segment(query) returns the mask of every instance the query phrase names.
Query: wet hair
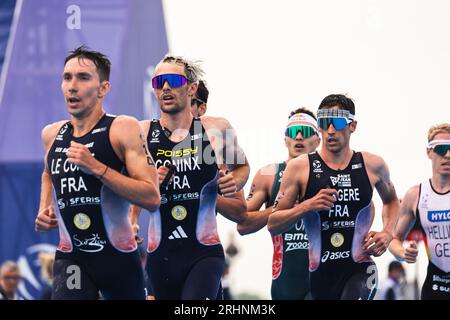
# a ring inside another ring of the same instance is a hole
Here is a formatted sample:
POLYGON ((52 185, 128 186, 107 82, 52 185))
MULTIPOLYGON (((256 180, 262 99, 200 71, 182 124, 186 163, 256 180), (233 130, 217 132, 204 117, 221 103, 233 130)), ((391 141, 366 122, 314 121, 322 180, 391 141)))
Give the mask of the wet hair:
POLYGON ((99 52, 90 50, 89 48, 83 45, 70 52, 68 56, 65 58, 64 67, 68 61, 74 58, 82 59, 86 59, 92 61, 96 67, 97 72, 99 76, 100 82, 105 81, 109 81, 111 65, 109 58, 105 55, 99 52))
POLYGON ((446 123, 441 124, 435 125, 430 128, 428 132, 428 142, 429 142, 434 139, 435 136, 440 133, 450 133, 450 124, 446 123))
POLYGON ((355 106, 353 100, 345 95, 341 94, 331 94, 324 98, 320 104, 318 109, 325 109, 337 106, 341 109, 346 110, 350 112, 350 114, 355 115, 355 106))
POLYGON ((204 75, 204 71, 203 70, 200 66, 201 61, 194 61, 188 60, 188 59, 181 56, 176 56, 168 54, 161 60, 160 64, 161 63, 171 63, 178 64, 184 66, 184 70, 186 75, 186 77, 189 83, 193 83, 199 81, 202 76, 204 75))
POLYGON ((316 116, 315 116, 314 112, 311 111, 303 107, 301 107, 295 110, 291 111, 289 116, 288 119, 294 115, 299 113, 303 113, 307 114, 311 116, 316 120, 317 120, 316 116))

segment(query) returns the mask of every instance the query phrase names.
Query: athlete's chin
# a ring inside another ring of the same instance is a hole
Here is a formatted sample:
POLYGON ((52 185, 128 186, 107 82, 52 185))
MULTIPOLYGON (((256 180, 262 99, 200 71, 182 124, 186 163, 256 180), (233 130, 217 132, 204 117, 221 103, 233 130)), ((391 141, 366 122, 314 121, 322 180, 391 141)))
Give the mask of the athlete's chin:
POLYGON ((334 143, 332 144, 326 144, 326 149, 331 152, 333 153, 337 153, 341 151, 342 149, 343 148, 339 145, 334 143))
POLYGON ((179 106, 175 105, 163 105, 165 104, 161 105, 161 112, 168 114, 177 114, 184 110, 183 109, 183 108, 179 106))
POLYGON ((67 110, 70 115, 74 117, 79 117, 83 115, 84 111, 84 110, 80 108, 76 108, 68 106, 67 110))

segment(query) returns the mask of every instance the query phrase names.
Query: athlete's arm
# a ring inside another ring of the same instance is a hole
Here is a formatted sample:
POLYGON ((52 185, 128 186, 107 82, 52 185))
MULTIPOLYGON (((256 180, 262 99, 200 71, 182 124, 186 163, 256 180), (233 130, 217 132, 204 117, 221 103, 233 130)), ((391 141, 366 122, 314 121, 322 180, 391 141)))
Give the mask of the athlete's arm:
POLYGON ((124 161, 129 177, 120 174, 112 169, 112 175, 105 174, 102 178, 103 182, 117 183, 115 187, 123 192, 122 196, 132 202, 151 211, 155 211, 160 206, 160 198, 158 176, 153 160, 147 146, 145 135, 140 125, 134 118, 128 117, 118 117, 111 127, 111 141, 114 133, 118 139, 118 144, 122 149, 124 157, 124 161), (115 181, 113 176, 117 173, 120 180, 131 183, 128 185, 115 181))
POLYGON ((394 229, 398 219, 399 201, 393 184, 391 180, 388 167, 381 157, 368 153, 364 153, 365 162, 368 169, 369 179, 372 177, 373 181, 383 203, 382 215, 383 225, 383 230, 380 232, 370 231, 367 235, 365 239, 364 249, 371 255, 378 256, 382 255, 387 249, 391 241, 392 241, 394 229))
POLYGON ((50 230, 50 229, 58 227, 57 219, 55 213, 51 194, 52 184, 51 178, 48 172, 44 169, 41 180, 41 189, 40 204, 37 216, 35 222, 35 230, 39 232, 45 232, 50 230))
POLYGON ((247 218, 242 222, 237 225, 237 230, 241 236, 255 232, 267 225, 268 217, 272 210, 272 206, 260 211, 261 206, 268 200, 269 196, 268 186, 272 180, 273 182, 274 174, 273 165, 270 165, 263 168, 258 171, 253 179, 251 188, 247 200, 247 218))
POLYGON ((42 139, 45 157, 44 164, 44 168, 41 179, 41 189, 39 210, 35 222, 35 230, 41 232, 49 231, 52 228, 58 227, 58 223, 54 212, 52 192, 52 182, 46 159, 47 159, 48 152, 52 145, 56 136, 63 124, 68 121, 64 120, 47 126, 42 130, 42 139))
POLYGON ((203 116, 201 120, 215 153, 216 158, 219 168, 225 171, 229 170, 234 182, 224 179, 225 177, 219 179, 218 183, 222 184, 221 188, 223 195, 241 190, 244 186, 248 179, 250 171, 250 167, 244 152, 237 142, 237 137, 234 129, 226 119, 217 117, 203 116), (237 188, 235 190, 228 191, 233 188, 237 188))
POLYGON ((288 162, 287 166, 282 179, 278 195, 273 207, 273 212, 269 215, 268 224, 268 228, 272 235, 279 234, 287 230, 308 212, 315 210, 329 210, 333 205, 336 199, 332 196, 338 192, 334 189, 323 189, 316 195, 312 198, 295 205, 298 196, 303 197, 304 190, 300 189, 305 187, 309 170, 309 161, 307 155, 303 155, 288 162))
POLYGON ((416 185, 408 190, 401 203, 399 213, 399 218, 393 234, 393 239, 389 247, 389 251, 400 261, 405 261, 409 263, 415 263, 418 253, 417 247, 414 241, 409 242, 407 247, 403 247, 403 242, 413 226, 416 218, 415 209, 417 206, 419 194, 419 185, 416 185))
MULTIPOLYGON (((134 204, 130 206, 130 215, 131 223, 133 224, 137 224, 137 222, 141 213, 142 209, 142 208, 134 204)), ((169 170, 166 166, 162 166, 157 169, 158 179, 158 188, 164 180, 169 170)), ((139 229, 139 227, 136 228, 139 229)))
POLYGON ((111 168, 94 158, 88 148, 81 144, 72 141, 69 149, 67 155, 69 162, 78 165, 85 173, 94 175, 98 178, 115 193, 133 203, 152 211, 156 210, 160 203, 159 190, 157 180, 157 175, 152 158, 146 151, 146 144, 139 124, 136 119, 126 116, 120 116, 112 124, 110 130, 110 138, 112 147, 118 156, 124 161, 129 177, 122 174, 111 168))
MULTIPOLYGON (((135 236, 135 238, 138 244, 142 243, 144 239, 139 237, 138 234, 140 228, 138 222, 140 215, 142 211, 142 208, 134 204, 131 204, 129 211, 130 221, 132 225, 135 236)), ((145 142, 147 141, 147 137, 150 125, 150 121, 148 120, 144 120, 139 122, 139 124, 143 133, 143 138, 145 142)), ((146 153, 150 154, 149 153, 148 146, 146 146, 146 153)))
POLYGON ((240 191, 245 185, 248 179, 250 171, 250 167, 248 162, 246 158, 245 159, 245 163, 243 164, 237 164, 233 166, 227 166, 231 168, 231 173, 235 181, 236 189, 236 191, 240 191))
POLYGON ((239 223, 245 220, 247 216, 247 208, 246 204, 243 189, 235 193, 234 197, 225 197, 218 194, 217 201, 217 205, 216 207, 218 212, 228 219, 234 222, 239 223))

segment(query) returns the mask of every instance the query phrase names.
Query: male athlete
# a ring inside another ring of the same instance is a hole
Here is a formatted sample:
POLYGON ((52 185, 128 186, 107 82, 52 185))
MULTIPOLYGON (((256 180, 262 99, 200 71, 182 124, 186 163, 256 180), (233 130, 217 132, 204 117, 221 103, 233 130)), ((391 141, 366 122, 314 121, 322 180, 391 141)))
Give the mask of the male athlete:
POLYGON ((376 267, 370 256, 379 256, 385 252, 392 238, 392 233, 396 223, 399 204, 394 187, 390 179, 388 167, 381 157, 367 152, 354 152, 349 145, 351 134, 356 130, 355 107, 351 99, 343 95, 328 95, 321 103, 317 112, 318 126, 323 139, 320 151, 298 157, 289 162, 284 174, 273 212, 269 217, 268 228, 272 233, 282 230, 302 217, 305 224, 309 242, 309 261, 311 292, 313 299, 373 299, 376 289, 377 276, 376 267), (375 186, 383 202, 383 228, 381 232, 369 231, 373 218, 373 211, 371 207, 372 191, 375 186), (304 199, 299 204, 295 205, 296 198, 304 199))
POLYGON ((136 119, 124 116, 117 117, 106 114, 103 109, 103 99, 110 90, 109 76, 111 63, 103 54, 80 47, 69 54, 65 60, 62 78, 62 90, 70 117, 70 121, 61 121, 47 126, 43 129, 42 138, 45 150, 45 168, 43 174, 40 207, 36 220, 36 231, 46 231, 59 226, 60 240, 54 265, 54 279, 51 299, 98 299, 100 293, 104 299, 145 299, 142 270, 131 224, 128 215, 128 201, 153 211, 158 208, 160 201, 156 170, 150 155, 146 154, 145 144, 139 123, 136 119))
MULTIPOLYGON (((272 207, 276 197, 286 165, 290 161, 302 154, 306 154, 315 150, 320 142, 315 115, 311 111, 304 108, 300 108, 291 112, 285 132, 285 142, 288 152, 288 157, 286 161, 281 163, 271 164, 260 169, 255 175, 247 201, 248 218, 237 226, 238 232, 242 235, 253 233, 266 226, 269 215, 272 211, 272 207), (260 210, 261 206, 265 203, 265 210, 260 210)), ((272 281, 271 294, 273 300, 301 300, 306 298, 310 290, 308 264, 308 242, 303 221, 300 219, 283 231, 272 235, 272 240, 274 248, 272 266, 272 281)))
MULTIPOLYGON (((237 197, 237 193, 244 185, 249 175, 249 167, 243 151, 237 144, 235 133, 228 121, 222 118, 208 117, 194 118, 191 112, 191 101, 194 97, 197 89, 199 77, 203 72, 198 65, 181 57, 167 55, 157 66, 152 81, 154 94, 158 101, 162 112, 160 120, 142 121, 141 125, 147 134, 148 149, 155 160, 161 182, 169 171, 166 167, 172 165, 176 167, 175 174, 167 188, 161 191, 161 208, 151 214, 148 233, 148 255, 147 270, 153 286, 156 299, 216 299, 225 264, 223 249, 217 232, 216 215, 216 202, 218 211, 231 220, 238 222, 245 218, 246 210, 237 211, 221 208, 217 198, 218 192, 225 197, 237 197)), ((134 214, 138 214, 138 210, 134 210, 134 214)))
POLYGON ((450 300, 450 124, 446 123, 431 127, 428 132, 428 139, 427 154, 432 164, 432 175, 430 179, 412 187, 408 190, 401 203, 399 220, 394 233, 394 238, 388 250, 400 260, 410 263, 415 263, 418 253, 416 242, 410 241, 404 248, 403 241, 417 220, 424 233, 429 261, 427 275, 421 291, 421 300, 450 300))

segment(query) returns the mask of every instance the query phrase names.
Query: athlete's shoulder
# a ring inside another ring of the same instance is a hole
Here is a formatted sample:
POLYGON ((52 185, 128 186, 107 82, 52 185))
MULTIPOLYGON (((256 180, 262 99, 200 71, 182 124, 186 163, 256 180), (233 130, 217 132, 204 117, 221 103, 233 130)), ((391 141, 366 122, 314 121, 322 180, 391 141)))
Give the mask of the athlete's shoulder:
POLYGON ((408 189, 405 194, 404 199, 404 200, 408 199, 412 199, 414 200, 418 198, 420 191, 420 184, 416 184, 408 189))
POLYGON ((43 134, 49 134, 54 133, 56 137, 56 135, 64 124, 70 121, 68 120, 61 120, 47 125, 43 128, 42 133, 43 134))
POLYGON ((256 173, 253 178, 252 183, 251 192, 264 190, 267 196, 270 196, 270 191, 274 182, 275 176, 277 169, 277 164, 273 163, 272 164, 268 164, 260 168, 256 173))
POLYGON ((257 173, 267 175, 274 175, 277 167, 277 164, 275 163, 270 163, 272 164, 268 164, 260 168, 257 172, 257 173))
POLYGON ((303 154, 291 160, 287 163, 287 167, 299 169, 304 168, 309 165, 309 159, 308 154, 303 154))
POLYGON ((123 115, 118 115, 112 123, 110 130, 110 140, 113 147, 134 145, 135 141, 141 141, 141 137, 143 140, 142 133, 141 135, 142 130, 137 119, 131 116, 123 115))
POLYGON ((222 117, 207 116, 203 116, 199 118, 201 119, 200 120, 204 126, 206 126, 212 129, 224 129, 231 128, 231 126, 230 122, 226 119, 222 117))
POLYGON ((414 212, 416 207, 417 207, 417 203, 419 198, 420 188, 420 183, 409 188, 401 201, 401 205, 405 208, 407 208, 412 212, 414 212))
POLYGON ((384 168, 386 168, 386 163, 382 157, 378 155, 365 151, 361 151, 361 154, 363 158, 365 166, 370 169, 376 172, 384 168))
POLYGON ((270 183, 273 179, 276 173, 277 168, 277 164, 276 163, 272 163, 264 166, 259 169, 256 173, 253 181, 255 182, 266 183, 270 183))
POLYGON ((119 135, 123 135, 128 136, 128 134, 133 133, 141 128, 137 119, 131 116, 125 115, 120 115, 116 117, 111 126, 111 133, 113 134, 118 133, 119 135))
POLYGON ((142 131, 143 131, 145 135, 147 135, 150 128, 151 122, 153 121, 149 120, 143 120, 139 121, 139 124, 142 129, 142 131))
POLYGON ((70 122, 67 120, 61 120, 45 126, 42 130, 41 136, 44 146, 48 147, 54 140, 56 136, 62 127, 65 123, 70 122))
POLYGON ((113 123, 117 126, 117 125, 124 126, 130 126, 128 125, 134 126, 139 125, 139 121, 134 117, 126 115, 118 115, 114 121, 113 123))

